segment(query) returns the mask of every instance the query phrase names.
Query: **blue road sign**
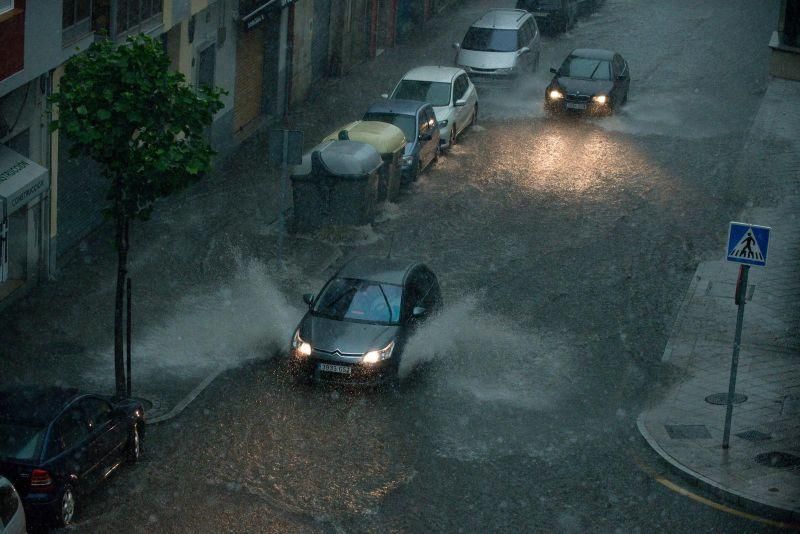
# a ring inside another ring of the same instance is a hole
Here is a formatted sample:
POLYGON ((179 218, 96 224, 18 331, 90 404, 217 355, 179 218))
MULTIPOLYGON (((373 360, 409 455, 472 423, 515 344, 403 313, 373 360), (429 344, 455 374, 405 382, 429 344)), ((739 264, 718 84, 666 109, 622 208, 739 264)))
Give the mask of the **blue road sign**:
POLYGON ((727 250, 727 261, 736 262, 754 266, 765 266, 767 259, 768 248, 770 231, 769 227, 760 226, 736 222, 730 222, 727 250))

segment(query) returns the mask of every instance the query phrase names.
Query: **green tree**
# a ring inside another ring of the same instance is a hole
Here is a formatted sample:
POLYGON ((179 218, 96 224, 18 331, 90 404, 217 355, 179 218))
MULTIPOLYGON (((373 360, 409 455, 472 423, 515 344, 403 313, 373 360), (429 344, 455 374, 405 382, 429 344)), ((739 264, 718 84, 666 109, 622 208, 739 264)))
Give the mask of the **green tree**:
POLYGON ((51 98, 50 103, 56 106, 58 118, 51 123, 51 130, 58 130, 71 141, 70 157, 86 156, 99 163, 109 184, 104 215, 116 223, 115 241, 118 257, 115 309, 115 337, 114 354, 116 391, 121 397, 125 391, 125 377, 123 363, 123 297, 126 278, 130 222, 148 220, 156 200, 185 188, 209 169, 213 152, 204 136, 205 129, 211 124, 214 114, 222 108, 220 89, 201 87, 196 90, 187 84, 182 74, 168 71, 169 60, 158 41, 140 34, 119 44, 106 40, 94 43, 83 53, 72 57, 67 63, 58 91, 51 98))

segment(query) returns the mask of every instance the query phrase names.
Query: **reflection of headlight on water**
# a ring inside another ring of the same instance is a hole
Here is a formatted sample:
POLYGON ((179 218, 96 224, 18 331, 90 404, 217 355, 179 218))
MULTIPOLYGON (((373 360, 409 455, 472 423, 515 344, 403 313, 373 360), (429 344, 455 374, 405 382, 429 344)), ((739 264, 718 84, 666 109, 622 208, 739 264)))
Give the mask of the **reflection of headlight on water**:
POLYGON ((365 353, 361 362, 371 364, 376 363, 382 360, 388 359, 391 355, 394 347, 394 341, 391 341, 387 346, 382 349, 378 350, 373 350, 365 353))
POLYGON ((295 333, 293 337, 292 344, 292 348, 295 352, 296 355, 305 357, 310 356, 312 352, 312 348, 310 344, 302 340, 299 335, 299 328, 295 333))
POLYGON ((607 101, 607 97, 608 96, 604 95, 593 96, 593 101, 600 104, 605 104, 607 101))

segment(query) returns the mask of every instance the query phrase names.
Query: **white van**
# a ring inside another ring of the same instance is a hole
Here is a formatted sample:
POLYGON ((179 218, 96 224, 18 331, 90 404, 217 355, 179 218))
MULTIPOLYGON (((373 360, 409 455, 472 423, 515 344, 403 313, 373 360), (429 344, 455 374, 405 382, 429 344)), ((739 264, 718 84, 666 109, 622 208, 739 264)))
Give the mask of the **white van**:
POLYGON ((535 72, 538 67, 541 50, 541 39, 539 30, 532 14, 522 9, 491 9, 472 24, 461 42, 453 44, 457 51, 455 63, 469 74, 470 79, 477 84, 483 81, 504 81, 509 82, 517 79, 522 74, 535 72))

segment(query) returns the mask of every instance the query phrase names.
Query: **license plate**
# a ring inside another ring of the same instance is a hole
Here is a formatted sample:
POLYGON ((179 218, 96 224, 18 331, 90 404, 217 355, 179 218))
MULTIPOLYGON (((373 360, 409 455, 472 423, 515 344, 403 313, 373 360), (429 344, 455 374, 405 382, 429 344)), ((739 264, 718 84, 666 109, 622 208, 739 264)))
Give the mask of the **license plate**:
POLYGON ((327 364, 325 363, 320 363, 319 366, 320 371, 330 372, 349 375, 351 372, 351 368, 348 366, 327 364))
POLYGON ((572 109, 582 109, 580 110, 586 109, 586 104, 584 103, 575 103, 567 102, 565 107, 572 109))

